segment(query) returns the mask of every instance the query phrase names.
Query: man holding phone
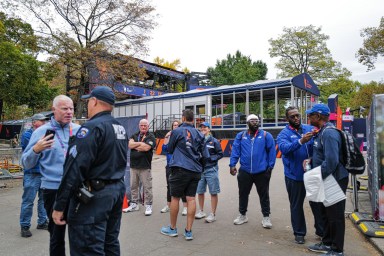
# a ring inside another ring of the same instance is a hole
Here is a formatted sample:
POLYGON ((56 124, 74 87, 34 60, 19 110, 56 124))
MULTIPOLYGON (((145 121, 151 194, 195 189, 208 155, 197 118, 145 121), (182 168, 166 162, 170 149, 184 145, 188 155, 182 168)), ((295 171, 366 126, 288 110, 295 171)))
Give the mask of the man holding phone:
POLYGON ((74 111, 73 102, 70 98, 64 95, 60 95, 54 98, 52 109, 54 116, 44 125, 38 128, 32 135, 30 141, 23 154, 21 160, 24 169, 28 169, 34 167, 40 160, 40 171, 42 176, 41 181, 41 187, 44 201, 44 205, 49 218, 48 230, 50 234, 50 255, 60 256, 65 254, 65 226, 59 226, 54 223, 52 217, 52 210, 58 188, 62 178, 63 172, 63 167, 70 137, 76 134, 80 126, 71 122, 72 120, 74 111), (51 129, 55 133, 53 136, 52 132, 46 132, 51 129))

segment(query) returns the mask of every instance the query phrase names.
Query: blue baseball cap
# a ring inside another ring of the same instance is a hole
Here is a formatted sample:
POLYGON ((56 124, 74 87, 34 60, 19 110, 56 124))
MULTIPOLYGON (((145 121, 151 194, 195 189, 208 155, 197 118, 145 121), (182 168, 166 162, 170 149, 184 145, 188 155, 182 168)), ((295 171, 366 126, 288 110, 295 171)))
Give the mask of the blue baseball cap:
POLYGON ((204 126, 210 128, 210 124, 208 122, 204 122, 200 124, 199 127, 204 126))
POLYGON ((80 98, 84 99, 88 99, 92 97, 94 97, 111 105, 114 105, 115 103, 115 96, 111 88, 106 86, 98 86, 93 89, 90 94, 84 95, 80 98))
POLYGON ((319 104, 315 104, 311 109, 306 111, 306 114, 318 113, 322 115, 326 115, 326 116, 330 115, 330 110, 328 106, 324 104, 320 104, 322 103, 319 104))

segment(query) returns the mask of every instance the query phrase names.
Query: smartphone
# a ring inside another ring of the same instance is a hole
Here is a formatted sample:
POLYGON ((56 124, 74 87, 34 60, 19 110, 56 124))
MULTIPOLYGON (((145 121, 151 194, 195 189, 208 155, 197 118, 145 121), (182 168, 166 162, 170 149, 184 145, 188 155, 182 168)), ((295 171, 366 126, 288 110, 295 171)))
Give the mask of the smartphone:
POLYGON ((49 139, 53 139, 55 135, 55 130, 48 130, 50 129, 46 130, 45 137, 51 134, 53 134, 52 138, 49 139))

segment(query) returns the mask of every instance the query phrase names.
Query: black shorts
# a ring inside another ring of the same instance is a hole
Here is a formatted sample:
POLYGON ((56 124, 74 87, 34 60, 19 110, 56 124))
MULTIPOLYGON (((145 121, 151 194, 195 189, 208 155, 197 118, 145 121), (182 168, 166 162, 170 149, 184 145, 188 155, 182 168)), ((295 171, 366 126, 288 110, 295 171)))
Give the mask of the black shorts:
POLYGON ((178 167, 171 167, 171 173, 169 177, 170 195, 173 197, 181 198, 184 195, 190 197, 195 197, 198 184, 199 181, 201 177, 201 173, 195 172, 178 167))

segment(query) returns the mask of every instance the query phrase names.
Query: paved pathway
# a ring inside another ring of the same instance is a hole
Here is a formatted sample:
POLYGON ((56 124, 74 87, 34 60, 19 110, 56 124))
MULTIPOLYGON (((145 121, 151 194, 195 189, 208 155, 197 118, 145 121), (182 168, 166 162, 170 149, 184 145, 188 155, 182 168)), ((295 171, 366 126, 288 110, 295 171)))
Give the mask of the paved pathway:
MULTIPOLYGON (((137 212, 123 214, 120 236, 121 248, 121 255, 212 255, 229 256, 237 255, 318 255, 307 250, 307 246, 318 241, 314 234, 313 219, 307 201, 305 204, 308 227, 308 234, 304 245, 295 244, 290 225, 289 205, 285 187, 281 161, 279 158, 273 172, 270 189, 271 199, 271 219, 274 227, 269 230, 263 229, 261 225, 261 215, 258 197, 255 188, 251 193, 248 212, 249 222, 243 225, 237 226, 233 224, 233 219, 238 215, 238 198, 236 178, 231 176, 228 169, 229 158, 220 159, 220 170, 221 190, 217 213, 217 221, 209 224, 197 219, 193 225, 194 241, 185 241, 182 232, 186 222, 186 218, 180 214, 178 219, 179 237, 171 238, 160 234, 160 227, 169 223, 169 213, 161 214, 160 210, 165 204, 166 198, 165 169, 165 156, 156 156, 153 165, 154 203, 154 214, 148 217, 144 216, 144 206, 137 212)), ((0 255, 35 255, 48 255, 48 235, 46 231, 36 230, 36 220, 35 215, 31 230, 34 235, 30 238, 21 238, 19 234, 19 226, 18 222, 22 189, 19 185, 13 188, 0 190, 0 255)), ((349 256, 370 255, 380 255, 367 240, 348 219, 346 219, 345 254, 349 256)), ((210 204, 208 195, 205 205, 205 210, 209 212, 210 204)))

